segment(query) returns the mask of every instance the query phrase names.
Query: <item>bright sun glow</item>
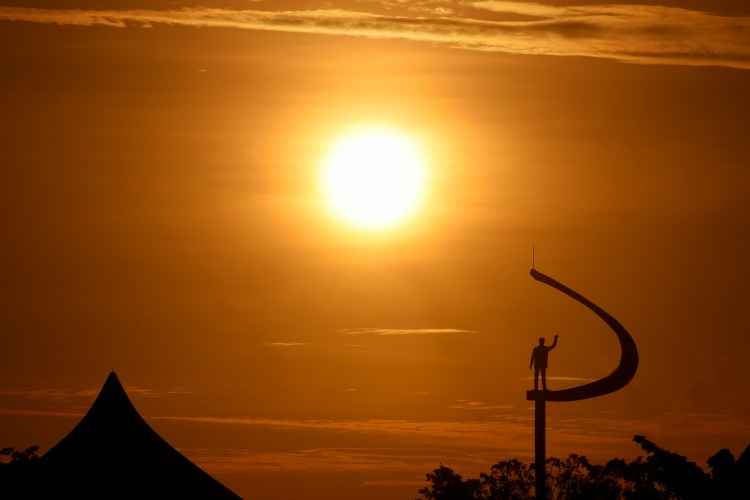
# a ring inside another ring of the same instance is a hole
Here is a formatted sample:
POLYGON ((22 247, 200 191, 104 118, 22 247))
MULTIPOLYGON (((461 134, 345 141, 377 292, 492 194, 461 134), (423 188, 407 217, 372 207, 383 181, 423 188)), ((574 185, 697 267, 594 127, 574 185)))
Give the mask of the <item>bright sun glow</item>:
POLYGON ((340 138, 333 146, 324 163, 322 183, 327 201, 333 213, 359 227, 373 229, 383 228, 394 225, 413 213, 419 206, 423 195, 426 172, 418 146, 406 136, 394 130, 379 128, 363 128, 354 131, 340 138))

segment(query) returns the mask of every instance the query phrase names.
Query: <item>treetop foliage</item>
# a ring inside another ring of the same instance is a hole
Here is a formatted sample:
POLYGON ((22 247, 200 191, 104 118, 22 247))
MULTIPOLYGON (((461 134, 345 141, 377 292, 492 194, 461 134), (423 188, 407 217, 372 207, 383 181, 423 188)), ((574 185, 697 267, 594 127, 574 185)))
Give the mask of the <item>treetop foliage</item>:
MULTIPOLYGON (((750 445, 737 460, 728 449, 722 449, 707 460, 708 472, 683 456, 660 447, 643 436, 635 435, 634 440, 646 454, 629 462, 616 458, 603 465, 591 464, 585 456, 573 454, 564 459, 550 458, 546 461, 548 500, 688 500, 750 498, 750 486, 743 479, 750 476, 750 445)), ((488 473, 481 473, 479 479, 463 479, 458 473, 443 465, 426 475, 428 485, 421 489, 417 500, 523 500, 535 497, 535 472, 533 464, 511 459, 494 464, 488 473)))

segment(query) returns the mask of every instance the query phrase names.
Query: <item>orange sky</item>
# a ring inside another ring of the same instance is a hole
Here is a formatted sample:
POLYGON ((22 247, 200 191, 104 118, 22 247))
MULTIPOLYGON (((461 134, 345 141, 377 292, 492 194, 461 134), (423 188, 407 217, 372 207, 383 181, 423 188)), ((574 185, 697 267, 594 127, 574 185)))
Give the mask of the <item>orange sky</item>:
POLYGON ((169 441, 244 497, 258 499, 413 498, 425 473, 442 462, 472 477, 500 458, 531 455, 528 355, 538 336, 560 332, 560 347, 550 355, 555 388, 608 374, 618 359, 617 345, 600 320, 567 299, 528 278, 532 243, 540 269, 588 295, 623 321, 638 342, 642 363, 633 383, 616 395, 580 403, 550 405, 550 454, 582 453, 596 459, 637 454, 630 438, 637 432, 701 462, 720 447, 745 448, 750 438, 750 404, 746 399, 748 264, 748 152, 750 9, 744 1, 641 2, 640 7, 585 1, 496 2, 416 1, 411 2, 215 1, 193 4, 127 1, 4 2, 0 8, 0 144, 3 155, 3 282, 0 315, 0 446, 52 445, 74 425, 111 369, 116 369, 141 412, 169 441), (355 124, 395 126, 423 143, 432 182, 424 206, 406 225, 379 233, 357 232, 327 214, 317 184, 321 158, 335 138, 355 124))

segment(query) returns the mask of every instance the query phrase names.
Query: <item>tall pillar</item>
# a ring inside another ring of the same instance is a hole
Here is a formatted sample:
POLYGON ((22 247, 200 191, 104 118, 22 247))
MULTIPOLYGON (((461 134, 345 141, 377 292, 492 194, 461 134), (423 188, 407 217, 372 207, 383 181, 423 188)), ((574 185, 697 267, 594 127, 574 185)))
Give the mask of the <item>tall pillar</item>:
POLYGON ((533 279, 549 286, 561 292, 590 310, 606 323, 615 334, 620 344, 621 355, 619 364, 615 370, 605 377, 582 385, 561 390, 529 390, 526 397, 528 401, 534 401, 535 411, 535 422, 534 426, 535 450, 536 500, 546 500, 547 494, 545 481, 546 477, 545 464, 546 451, 545 446, 546 402, 563 402, 576 401, 598 397, 614 392, 626 386, 635 375, 639 361, 637 348, 634 340, 625 328, 612 316, 603 309, 579 293, 556 280, 540 272, 532 267, 530 274, 533 279))
POLYGON ((545 439, 546 417, 546 400, 543 393, 538 392, 535 401, 535 463, 536 491, 536 500, 546 500, 547 496, 546 491, 546 444, 545 439))

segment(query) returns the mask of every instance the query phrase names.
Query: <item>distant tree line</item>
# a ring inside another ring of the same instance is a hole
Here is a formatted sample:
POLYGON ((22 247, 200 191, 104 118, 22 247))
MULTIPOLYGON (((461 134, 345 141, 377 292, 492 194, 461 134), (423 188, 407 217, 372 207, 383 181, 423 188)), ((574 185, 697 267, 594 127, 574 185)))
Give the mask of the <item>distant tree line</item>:
POLYGON ((38 477, 38 473, 41 467, 41 463, 38 446, 32 446, 22 450, 18 450, 12 447, 0 449, 0 498, 13 498, 23 496, 27 498, 34 498, 33 494, 28 491, 33 489, 34 482, 38 477))
POLYGON ((15 448, 11 447, 0 449, 0 457, 4 458, 0 461, 0 467, 3 472, 26 465, 33 464, 40 458, 39 453, 39 446, 34 445, 24 450, 16 450, 15 448))
MULTIPOLYGON (((565 459, 551 458, 546 461, 548 500, 671 500, 750 499, 750 446, 736 459, 728 449, 722 449, 708 459, 706 471, 683 456, 661 448, 643 436, 638 435, 633 438, 647 455, 628 462, 622 459, 612 459, 604 465, 593 465, 583 456, 573 454, 565 459)), ((521 500, 535 497, 535 474, 533 465, 513 459, 499 462, 492 466, 489 473, 481 473, 479 479, 465 479, 448 467, 442 465, 425 476, 429 484, 418 492, 418 500, 521 500)))

